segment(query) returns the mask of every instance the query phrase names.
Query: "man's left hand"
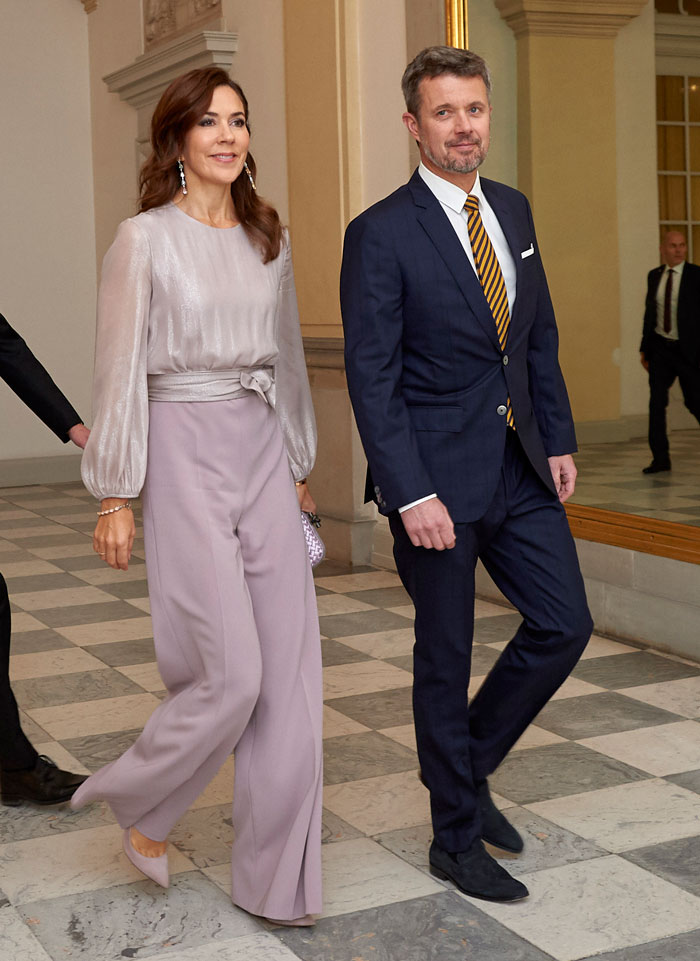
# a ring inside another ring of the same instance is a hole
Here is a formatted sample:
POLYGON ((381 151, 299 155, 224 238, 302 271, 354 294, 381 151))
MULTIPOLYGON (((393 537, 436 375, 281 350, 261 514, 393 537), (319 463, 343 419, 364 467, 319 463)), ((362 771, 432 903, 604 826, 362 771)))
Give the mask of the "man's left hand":
POLYGON ((68 434, 69 439, 79 448, 84 449, 88 439, 90 431, 84 424, 80 423, 69 429, 68 434))
POLYGON ((552 456, 548 458, 550 468, 555 486, 560 502, 563 503, 574 493, 577 470, 572 455, 563 455, 559 456, 552 456))

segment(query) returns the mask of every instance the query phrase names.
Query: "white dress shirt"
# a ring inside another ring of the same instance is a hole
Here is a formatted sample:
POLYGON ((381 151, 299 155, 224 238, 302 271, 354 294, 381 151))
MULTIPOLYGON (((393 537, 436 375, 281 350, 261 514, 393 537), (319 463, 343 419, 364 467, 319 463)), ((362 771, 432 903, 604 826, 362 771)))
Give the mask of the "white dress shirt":
POLYGON ((656 294, 656 315, 657 319, 655 332, 666 339, 678 341, 678 333, 677 315, 679 292, 685 262, 673 267, 666 267, 661 277, 656 294), (669 332, 664 331, 664 314, 665 294, 669 273, 674 273, 671 292, 671 327, 669 332))
MULTIPOLYGON (((478 171, 472 189, 468 194, 459 187, 434 173, 421 163, 419 167, 419 174, 438 201, 454 229, 474 272, 478 276, 468 231, 468 218, 464 206, 468 196, 478 197, 480 214, 485 229, 495 251, 506 286, 509 307, 511 314, 516 297, 516 270, 515 263, 506 239, 497 217, 485 197, 481 186, 478 171)), ((434 493, 399 508, 400 513, 438 496, 434 493)))

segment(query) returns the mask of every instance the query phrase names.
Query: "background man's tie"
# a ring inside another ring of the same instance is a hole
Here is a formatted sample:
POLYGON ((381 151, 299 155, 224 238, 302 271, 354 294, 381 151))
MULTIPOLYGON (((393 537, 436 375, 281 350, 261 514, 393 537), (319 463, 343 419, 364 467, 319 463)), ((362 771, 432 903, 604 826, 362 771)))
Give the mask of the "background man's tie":
POLYGON ((668 269, 667 280, 664 295, 663 331, 667 333, 671 332, 671 307, 672 285, 674 270, 668 269))
MULTIPOLYGON (((495 321, 499 342, 502 352, 505 348, 510 321, 510 317, 506 287, 496 253, 486 232, 479 211, 479 202, 476 196, 469 195, 464 205, 468 218, 468 231, 478 275, 487 301, 495 321)), ((508 396, 506 418, 508 426, 515 428, 510 398, 508 396)))

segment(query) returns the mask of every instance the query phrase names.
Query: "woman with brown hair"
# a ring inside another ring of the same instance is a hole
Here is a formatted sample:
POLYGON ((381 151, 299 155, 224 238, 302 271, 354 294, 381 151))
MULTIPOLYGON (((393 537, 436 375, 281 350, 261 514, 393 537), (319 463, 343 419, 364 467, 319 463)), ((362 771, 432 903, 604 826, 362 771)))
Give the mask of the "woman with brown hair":
POLYGON ((163 94, 152 120, 152 154, 142 170, 140 214, 123 222, 105 259, 98 301, 94 426, 83 460, 83 482, 102 504, 93 546, 111 567, 126 570, 135 534, 130 502, 143 490, 144 536, 157 663, 168 693, 131 749, 89 778, 73 798, 76 809, 96 799, 107 800, 124 832, 124 850, 138 869, 165 887, 168 883, 166 837, 235 748, 233 902, 247 911, 284 923, 308 924, 321 909, 320 848, 322 759, 320 642, 314 588, 298 509, 315 510, 305 481, 315 458, 316 432, 297 313, 289 241, 275 210, 256 195, 254 161, 249 152, 248 104, 241 88, 221 68, 209 67, 180 76, 163 94))

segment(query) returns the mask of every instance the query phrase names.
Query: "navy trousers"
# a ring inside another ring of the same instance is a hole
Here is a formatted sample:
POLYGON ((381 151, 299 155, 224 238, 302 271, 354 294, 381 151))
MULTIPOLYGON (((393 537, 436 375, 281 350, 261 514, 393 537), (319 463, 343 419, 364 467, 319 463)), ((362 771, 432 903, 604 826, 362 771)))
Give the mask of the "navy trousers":
POLYGON ((669 389, 678 378, 686 407, 700 423, 700 370, 684 352, 678 341, 671 341, 655 333, 651 342, 652 346, 648 357, 649 367, 648 371, 650 388, 648 441, 652 454, 653 460, 662 463, 670 461, 669 446, 666 422, 666 412, 669 401, 669 389))
POLYGON ((593 629, 573 540, 563 507, 532 469, 513 430, 508 429, 501 478, 487 514, 474 523, 456 525, 456 547, 441 552, 412 546, 397 511, 390 516, 398 572, 416 607, 413 699, 418 751, 423 780, 430 792, 434 837, 442 849, 454 853, 466 850, 481 832, 477 787, 493 771, 574 667, 593 629), (472 701, 467 699, 474 625, 475 566, 479 557, 498 587, 523 616, 522 623, 472 701))
POLYGON ((9 682, 9 665, 11 630, 11 619, 10 604, 6 582, 0 573, 0 767, 10 770, 29 769, 36 763, 37 753, 22 731, 17 704, 9 682))

